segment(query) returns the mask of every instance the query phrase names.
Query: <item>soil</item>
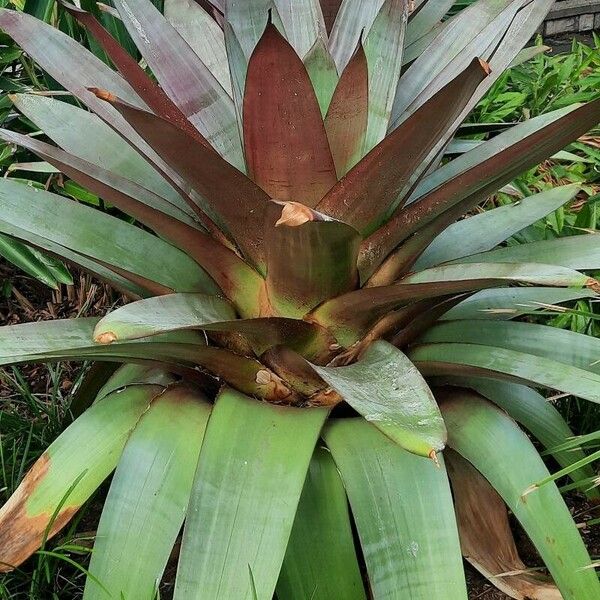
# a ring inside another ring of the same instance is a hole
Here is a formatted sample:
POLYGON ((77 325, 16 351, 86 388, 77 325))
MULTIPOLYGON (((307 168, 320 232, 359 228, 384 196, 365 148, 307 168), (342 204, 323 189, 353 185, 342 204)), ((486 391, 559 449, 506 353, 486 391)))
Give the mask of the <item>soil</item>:
MULTIPOLYGON (((101 316, 115 306, 124 303, 124 298, 106 286, 81 273, 74 272, 75 285, 52 291, 42 284, 18 272, 8 263, 0 260, 0 281, 9 292, 0 298, 0 325, 82 316, 101 316)), ((581 496, 571 493, 566 499, 572 514, 580 527, 582 535, 593 559, 600 558, 600 527, 586 528, 585 523, 591 519, 600 517, 600 506, 592 506, 581 496)), ((510 598, 492 586, 477 571, 467 564, 466 573, 470 600, 502 600, 510 598)), ((33 365, 21 367, 32 392, 44 394, 51 388, 48 371, 42 367, 33 365)), ((537 567, 542 563, 532 544, 516 522, 512 522, 515 538, 523 561, 530 567, 537 567)), ((166 571, 164 584, 161 588, 161 597, 168 599, 172 594, 176 565, 175 554, 166 571)), ((90 513, 100 513, 102 503, 96 503, 82 521, 83 530, 95 528, 96 515, 90 513)), ((69 390, 75 375, 82 366, 67 364, 64 372, 66 376, 62 385, 65 392, 69 390)), ((14 393, 0 379, 0 403, 14 393)))

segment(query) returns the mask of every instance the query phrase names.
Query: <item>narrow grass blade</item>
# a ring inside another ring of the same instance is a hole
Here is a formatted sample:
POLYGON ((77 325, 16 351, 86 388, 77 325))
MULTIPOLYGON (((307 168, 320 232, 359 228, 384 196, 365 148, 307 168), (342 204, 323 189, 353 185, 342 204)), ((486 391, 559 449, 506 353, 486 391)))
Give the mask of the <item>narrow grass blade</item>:
POLYGON ((532 540, 553 577, 565 600, 594 600, 600 593, 600 584, 595 573, 589 569, 590 559, 571 515, 555 485, 549 484, 526 496, 521 495, 532 483, 549 474, 537 452, 527 437, 509 417, 490 403, 474 393, 464 392, 447 394, 442 405, 442 410, 448 429, 450 446, 471 463, 490 483, 502 497, 532 540), (503 456, 499 460, 499 448, 503 456))
MULTIPOLYGON (((210 413, 210 405, 197 393, 183 385, 169 387, 150 407, 130 435, 115 472, 99 523, 89 570, 114 598, 151 598, 162 575, 184 520, 205 429, 210 413)), ((88 578, 83 600, 105 600, 106 592, 92 579, 88 578)))
POLYGON ((283 600, 329 600, 334 597, 340 600, 367 600, 355 549, 345 490, 331 455, 325 448, 318 447, 313 456, 303 490, 277 585, 277 597, 283 600))
POLYGON ((324 409, 294 409, 265 404, 225 388, 218 398, 210 420, 202 448, 185 526, 174 598, 180 600, 234 598, 242 600, 252 599, 254 582, 256 598, 272 597, 285 552, 305 477, 318 435, 327 413, 324 409))
POLYGON ((431 461, 406 452, 362 419, 337 419, 325 431, 324 436, 344 483, 357 528, 367 568, 369 581, 374 598, 410 596, 411 600, 429 600, 434 597, 448 600, 465 600, 467 595, 457 530, 449 484, 443 462, 437 469, 431 461))

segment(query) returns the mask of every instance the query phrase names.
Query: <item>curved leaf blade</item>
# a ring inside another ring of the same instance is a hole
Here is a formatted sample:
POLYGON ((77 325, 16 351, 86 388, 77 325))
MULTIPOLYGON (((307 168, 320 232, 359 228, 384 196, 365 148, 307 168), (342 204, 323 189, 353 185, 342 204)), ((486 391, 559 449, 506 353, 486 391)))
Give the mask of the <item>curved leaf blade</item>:
POLYGON ((444 448, 446 437, 445 427, 435 400, 425 381, 415 367, 401 351, 384 341, 377 341, 372 344, 355 364, 343 367, 321 367, 313 365, 318 374, 342 396, 344 400, 368 421, 405 450, 426 457, 435 458, 436 454, 444 448))
POLYGON ((465 600, 467 595, 457 530, 449 484, 443 463, 438 470, 431 461, 405 451, 362 419, 336 419, 325 429, 324 437, 342 477, 353 513, 366 562, 370 585, 375 598, 410 596, 414 600, 428 600, 442 597, 448 600, 465 600))
POLYGON ((249 600, 253 597, 270 597, 274 592, 304 481, 319 432, 327 414, 323 409, 293 409, 262 403, 225 388, 218 397, 209 422, 201 452, 185 526, 174 598, 178 600, 236 598, 249 600))
POLYGON ((96 580, 88 577, 83 600, 105 600, 107 590, 114 598, 135 596, 151 598, 162 575, 184 520, 202 441, 210 413, 210 405, 199 395, 182 384, 169 388, 157 398, 142 416, 129 437, 115 472, 99 523, 89 570, 96 580), (104 590, 95 581, 101 582, 104 590))
POLYGON ((450 446, 477 468, 502 497, 520 522, 542 556, 565 600, 592 600, 600 594, 600 584, 594 571, 588 568, 590 559, 569 511, 555 485, 551 483, 526 496, 521 495, 530 484, 548 475, 546 467, 528 438, 511 419, 490 403, 473 393, 464 392, 448 394, 442 405, 442 410, 448 429, 450 446), (498 448, 502 449, 504 460, 498 461, 498 448))

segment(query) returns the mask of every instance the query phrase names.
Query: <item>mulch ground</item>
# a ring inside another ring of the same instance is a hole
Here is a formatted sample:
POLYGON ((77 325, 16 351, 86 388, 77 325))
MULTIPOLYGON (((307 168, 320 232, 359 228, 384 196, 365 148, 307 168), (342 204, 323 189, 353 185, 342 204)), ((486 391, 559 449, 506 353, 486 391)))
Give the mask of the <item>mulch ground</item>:
MULTIPOLYGON (((74 273, 75 285, 70 287, 63 286, 61 290, 53 291, 29 277, 22 275, 6 262, 0 262, 0 282, 10 282, 10 293, 0 297, 0 325, 82 316, 101 316, 115 306, 123 303, 124 299, 104 285, 83 274, 74 273)), ((567 502, 576 522, 580 525, 580 530, 592 557, 600 558, 600 527, 586 527, 585 523, 591 519, 600 517, 600 507, 591 505, 580 495, 568 495, 567 502)), ((466 570, 470 600, 504 600, 510 598, 489 584, 477 571, 467 565, 466 570)), ((52 384, 45 368, 35 365, 21 367, 31 391, 42 394, 47 393, 52 384)), ((525 563, 531 567, 537 567, 542 563, 531 543, 518 525, 514 523, 515 536, 520 553, 525 563)), ((62 390, 67 393, 80 365, 67 363, 62 390)), ((0 404, 15 392, 0 381, 0 404)), ((164 598, 168 598, 172 587, 168 582, 170 573, 174 578, 174 569, 167 569, 164 598)), ((85 521, 87 526, 93 526, 93 515, 87 515, 85 521)), ((98 503, 98 512, 102 508, 98 503)))

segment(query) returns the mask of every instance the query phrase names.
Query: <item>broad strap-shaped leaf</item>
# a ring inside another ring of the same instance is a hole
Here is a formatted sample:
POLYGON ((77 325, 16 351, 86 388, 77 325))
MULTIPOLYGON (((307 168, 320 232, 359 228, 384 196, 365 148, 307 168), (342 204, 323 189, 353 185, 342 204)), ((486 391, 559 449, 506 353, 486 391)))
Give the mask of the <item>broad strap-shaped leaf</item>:
POLYGON ((565 310, 560 304, 574 300, 597 297, 596 293, 590 289, 572 289, 541 287, 530 287, 532 288, 490 289, 481 291, 461 301, 457 306, 452 308, 443 316, 441 320, 468 319, 482 320, 486 319, 503 320, 511 319, 523 314, 527 314, 546 309, 551 311, 557 306, 556 310, 565 310))
MULTIPOLYGON (((432 41, 425 51, 414 61, 399 82, 392 113, 392 129, 397 126, 435 93, 455 77, 475 55, 487 59, 502 39, 502 33, 508 29, 518 10, 530 0, 477 0, 448 23, 432 41)), ((436 3, 441 5, 443 0, 436 3)))
POLYGON ((313 367, 325 381, 339 393, 355 410, 397 444, 408 451, 426 457, 435 458, 437 452, 444 448, 446 436, 445 427, 435 400, 425 381, 415 367, 401 351, 384 341, 377 341, 372 344, 355 364, 343 367, 313 367))
POLYGON ((550 483, 523 497, 524 492, 530 484, 548 475, 546 467, 528 438, 508 416, 488 402, 472 392, 446 393, 442 409, 449 433, 449 445, 474 466, 490 483, 502 497, 521 524, 536 547, 558 586, 565 600, 592 600, 600 595, 600 584, 594 571, 589 568, 590 559, 571 515, 554 483, 550 483), (500 448, 502 459, 498 459, 500 448))
MULTIPOLYGON (((338 82, 339 78, 336 66, 330 54, 326 43, 322 37, 319 37, 304 58, 303 62, 313 87, 323 117, 325 117, 338 82)), ((331 137, 329 140, 331 146, 331 137)))
POLYGON ((187 119, 183 113, 164 92, 146 73, 137 62, 110 34, 91 13, 81 9, 74 5, 61 0, 61 4, 83 25, 100 44, 107 55, 125 79, 133 88, 142 100, 156 113, 170 120, 204 143, 208 143, 187 119))
POLYGON ((370 30, 385 0, 374 0, 370 2, 364 2, 360 0, 343 0, 341 4, 331 31, 329 42, 329 49, 340 73, 344 70, 356 48, 362 33, 370 30))
POLYGON ((275 4, 277 8, 285 29, 287 39, 300 57, 305 57, 315 43, 318 38, 326 38, 326 33, 325 24, 319 1, 320 0, 296 0, 292 3, 287 0, 275 0, 275 4))
MULTIPOLYGON (((459 221, 451 225, 436 237, 414 264, 413 269, 420 270, 441 263, 466 257, 490 250, 520 231, 572 200, 581 188, 577 184, 559 186, 525 198, 518 202, 502 206, 459 221)), ((546 263, 559 264, 545 254, 546 263)), ((525 262, 536 262, 530 259, 525 262)), ((505 262, 500 259, 495 262, 505 262)), ((571 265, 562 265, 577 268, 571 265)))
POLYGON ((106 499, 96 535, 89 571, 95 579, 87 578, 84 600, 106 599, 106 589, 114 597, 152 597, 161 578, 184 520, 203 438, 210 412, 210 404, 199 394, 185 385, 176 385, 169 388, 154 401, 131 433, 118 464, 106 499))
POLYGON ((528 168, 536 165, 597 124, 600 119, 600 99, 577 108, 524 136, 502 150, 494 153, 441 184, 418 200, 397 211, 393 217, 370 238, 362 244, 362 272, 371 273, 400 242, 431 223, 426 235, 422 230, 417 237, 417 243, 398 250, 383 266, 376 284, 381 285, 394 279, 404 270, 408 270, 421 253, 438 234, 481 201, 528 168))
POLYGON ((449 484, 443 462, 438 469, 427 459, 413 455, 399 447, 363 419, 336 419, 325 429, 324 437, 342 478, 356 524, 367 568, 369 582, 374 598, 409 597, 414 600, 429 600, 434 597, 450 600, 465 600, 467 595, 457 530, 449 484))
POLYGON ((0 205, 2 209, 0 220, 0 231, 14 236, 12 227, 24 232, 16 236, 26 241, 29 233, 82 254, 111 268, 137 275, 166 289, 181 291, 203 291, 213 284, 202 269, 184 253, 153 235, 114 217, 55 194, 40 190, 19 182, 4 178, 0 182, 0 205))
POLYGON ((325 119, 325 127, 335 165, 338 178, 343 177, 363 156, 362 151, 367 130, 369 111, 369 87, 367 58, 361 42, 339 79, 328 107, 325 119))
POLYGON ((140 385, 108 396, 87 411, 61 434, 35 463, 13 495, 0 511, 0 572, 6 572, 18 566, 48 539, 60 531, 115 467, 129 434, 155 397, 162 393, 164 388, 156 385, 140 385))
POLYGON ((185 179, 204 199, 201 208, 218 224, 223 223, 244 253, 258 265, 262 264, 262 229, 264 225, 265 215, 270 206, 269 198, 265 193, 242 173, 233 167, 211 150, 202 145, 169 122, 148 112, 140 110, 98 89, 97 93, 117 108, 126 119, 147 141, 166 162, 185 179), (244 215, 240 214, 240 208, 244 209, 244 215))
POLYGON ((249 176, 272 198, 282 201, 297 201, 313 208, 337 181, 335 170, 317 99, 310 80, 302 61, 272 23, 269 24, 249 60, 244 99, 243 113, 244 147, 249 176))
POLYGON ((369 31, 364 40, 364 49, 368 64, 369 80, 368 101, 368 125, 363 148, 361 154, 365 155, 385 137, 388 128, 392 107, 401 70, 404 41, 409 5, 409 0, 386 0, 383 4, 369 31))
POLYGON ((509 522, 507 510, 503 500, 483 476, 467 461, 455 452, 449 450, 444 453, 452 487, 462 552, 467 561, 483 574, 488 580, 511 597, 524 598, 536 598, 544 600, 563 600, 560 592, 548 577, 535 571, 529 572, 519 556, 509 522))
MULTIPOLYGON (((574 434, 558 410, 543 396, 529 387, 522 385, 508 382, 479 378, 451 378, 443 379, 443 384, 458 386, 472 389, 493 402, 504 410, 542 443, 549 453, 554 457, 561 467, 568 467, 585 458, 584 452, 579 449, 559 450, 555 449, 573 438, 574 434)), ((577 482, 583 482, 594 476, 594 470, 589 466, 585 466, 569 473, 570 478, 577 482)), ((595 488, 586 491, 589 498, 600 498, 600 492, 595 488)), ((438 385, 437 378, 434 384, 438 385)))
POLYGON ((0 347, 6 349, 0 355, 0 365, 63 360, 82 360, 89 359, 119 362, 164 363, 176 371, 182 366, 187 368, 199 365, 221 378, 232 386, 245 393, 279 403, 295 403, 301 401, 299 394, 289 387, 274 372, 257 360, 231 352, 223 348, 207 346, 203 335, 193 331, 181 331, 158 335, 151 338, 106 344, 98 344, 93 341, 93 332, 98 319, 94 318, 85 319, 79 318, 0 327, 0 347))
POLYGON ((455 0, 425 0, 417 7, 419 8, 409 15, 408 23, 406 28, 405 41, 405 45, 408 46, 416 42, 431 31, 442 19, 455 2, 455 0))
POLYGON ((49 97, 30 94, 15 94, 10 97, 16 108, 32 121, 53 141, 64 150, 104 169, 127 178, 160 196, 181 210, 189 214, 194 214, 180 194, 155 168, 115 131, 94 114, 70 104, 49 97), (86 136, 79 135, 81 131, 86 131, 86 136))
POLYGON ((120 76, 69 36, 50 26, 21 12, 0 9, 0 28, 10 35, 29 55, 45 71, 92 110, 142 153, 163 170, 168 168, 144 141, 114 109, 97 99, 87 88, 93 86, 102 86, 122 95, 123 98, 141 108, 146 108, 145 104, 120 76))
MULTIPOLYGON (((157 8, 146 0, 116 0, 115 5, 128 31, 159 82, 166 93, 207 140, 225 159, 240 170, 244 171, 244 163, 233 101, 206 66, 176 30, 163 16, 157 8)), ((118 95, 118 91, 97 83, 94 87, 103 87, 118 95)))
POLYGON ((365 234, 372 233, 388 213, 394 209, 410 189, 422 171, 418 171, 428 153, 472 94, 474 89, 488 74, 487 64, 476 59, 455 79, 433 97, 401 127, 389 135, 363 158, 318 204, 317 209, 350 224, 365 234))
POLYGON ((267 269, 266 286, 269 302, 275 314, 302 317, 326 299, 342 294, 355 288, 358 282, 358 274, 356 266, 360 236, 353 228, 341 222, 330 219, 298 203, 286 203, 283 208, 281 217, 275 226, 267 226, 265 234, 267 249, 267 269))
POLYGON ((316 321, 327 327, 331 327, 334 334, 342 344, 349 345, 357 341, 383 313, 399 306, 415 301, 495 287, 507 286, 513 284, 527 284, 566 287, 589 287, 596 290, 598 286, 597 281, 571 269, 549 265, 529 263, 517 264, 493 263, 472 264, 466 265, 445 265, 431 268, 409 276, 392 285, 365 288, 345 294, 324 303, 316 309, 312 315, 316 321))
POLYGON ((223 30, 211 15, 196 0, 164 0, 164 15, 169 22, 189 45, 227 93, 232 95, 230 74, 227 67, 228 63, 223 30))
POLYGON ((476 262, 480 263, 491 262, 517 263, 524 262, 544 262, 582 270, 592 270, 600 268, 600 235, 591 233, 587 234, 571 236, 549 240, 544 240, 500 248, 462 258, 456 262, 465 263, 476 262))
POLYGON ((176 383, 177 379, 174 375, 163 369, 152 366, 130 363, 118 365, 118 367, 96 394, 96 402, 100 400, 111 393, 130 385, 134 385, 143 383, 160 385, 166 387, 171 384, 176 383))
POLYGON ((326 409, 294 409, 262 403, 225 388, 218 397, 209 422, 201 452, 185 525, 174 597, 179 600, 234 598, 250 600, 254 597, 271 597, 274 592, 303 485, 317 438, 327 414, 326 409))
POLYGON ((300 352, 310 360, 316 360, 329 354, 329 348, 335 341, 325 330, 317 325, 305 321, 287 318, 275 318, 236 319, 236 314, 229 303, 219 298, 202 294, 171 294, 137 301, 120 308, 108 314, 95 326, 94 339, 100 343, 111 343, 142 338, 184 329, 196 329, 210 331, 230 332, 245 335, 258 356, 271 347, 284 344, 300 352))
POLYGON ((184 211, 174 206, 168 201, 150 191, 141 185, 75 155, 71 154, 35 138, 5 129, 0 129, 0 139, 6 142, 16 144, 26 148, 93 193, 112 204, 163 236, 179 241, 199 233, 200 224, 184 211), (178 233, 172 231, 170 237, 167 231, 170 224, 178 233))
POLYGON ((600 375, 600 339, 593 336, 544 325, 524 322, 508 321, 466 321, 454 320, 438 324, 426 332, 419 340, 424 343, 453 342, 488 345, 491 341, 499 347, 544 357, 589 371, 600 375))
POLYGON ((223 31, 226 48, 229 72, 231 81, 232 92, 236 113, 237 124, 240 137, 243 141, 243 101, 248 62, 240 43, 229 21, 225 21, 223 25, 223 31))
POLYGON ((416 345, 407 352, 408 356, 425 376, 440 375, 473 376, 502 379, 524 383, 532 383, 542 387, 559 390, 595 402, 600 402, 600 375, 547 358, 494 346, 456 343, 434 343, 428 344, 416 345))
POLYGON ((230 24, 243 51, 246 57, 249 58, 265 29, 268 18, 268 12, 272 4, 272 0, 258 0, 251 2, 240 2, 236 0, 224 0, 226 21, 230 24))
POLYGON ((346 600, 367 600, 355 549, 346 495, 342 481, 330 453, 324 447, 317 447, 312 458, 299 503, 277 586, 277 596, 289 600, 304 600, 309 597, 315 600, 328 600, 335 598, 346 600))

